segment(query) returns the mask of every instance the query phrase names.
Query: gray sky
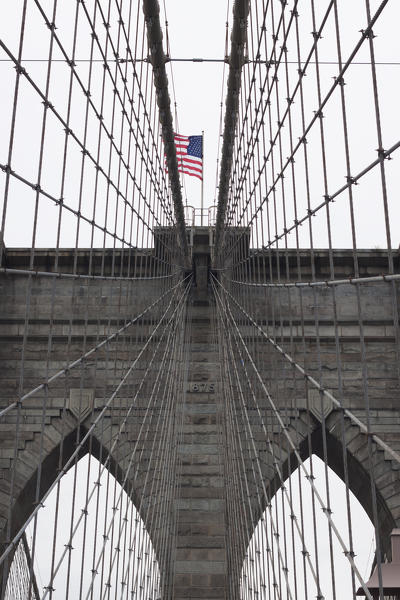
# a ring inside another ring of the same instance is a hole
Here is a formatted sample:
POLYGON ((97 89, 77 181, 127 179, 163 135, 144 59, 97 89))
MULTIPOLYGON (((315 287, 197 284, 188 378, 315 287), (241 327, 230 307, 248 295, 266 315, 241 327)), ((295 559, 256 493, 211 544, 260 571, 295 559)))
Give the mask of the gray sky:
MULTIPOLYGON (((180 133, 191 135, 205 131, 204 186, 204 206, 212 205, 216 196, 216 164, 218 153, 223 64, 199 63, 173 63, 173 68, 180 133)), ((225 50, 225 28, 228 2, 166 0, 171 57, 180 58, 223 58, 225 50)), ((370 66, 356 63, 345 77, 352 172, 354 176, 377 157, 377 142, 371 88, 370 66)), ((20 103, 17 118, 13 168, 31 181, 37 180, 37 160, 39 147, 42 106, 22 77, 20 103)), ((353 187, 358 247, 385 247, 386 243, 379 173, 376 169, 353 187)), ((346 171, 341 130, 341 112, 339 98, 337 92, 324 111, 324 120, 328 166, 329 194, 333 193, 345 183, 346 171)), ((5 236, 7 245, 30 246, 32 237, 33 192, 14 180, 11 188, 5 236)), ((384 145, 387 149, 397 141, 400 128, 397 85, 400 65, 386 65, 377 66, 384 145)), ((395 29, 400 17, 400 4, 393 0, 388 4, 374 29, 376 60, 386 62, 399 61, 399 39, 395 29)), ((49 118, 42 187, 59 196, 63 131, 54 118, 49 118)), ((342 31, 342 52, 344 61, 366 25, 364 0, 338 2, 342 31)), ((0 68, 3 90, 0 99, 0 162, 6 163, 10 119, 15 71, 10 63, 2 62, 0 68)), ((46 58, 48 50, 48 31, 33 4, 29 2, 29 27, 26 33, 24 58, 46 58)), ((351 247, 351 236, 347 194, 343 193, 331 207, 333 246, 351 247)), ((393 247, 397 248, 400 240, 397 224, 400 218, 398 195, 399 174, 397 153, 391 161, 386 161, 388 200, 392 229, 393 247)), ((316 127, 307 140, 311 169, 311 203, 314 207, 321 202, 324 194, 318 132, 316 127)), ((48 199, 41 199, 37 246, 55 246, 56 209, 48 199)), ((3 37, 13 51, 17 51, 18 29, 22 0, 15 0, 2 15, 3 37)), ((54 105, 65 113, 68 67, 64 64, 55 64, 53 69, 49 96, 54 105)), ((80 160, 80 152, 72 152, 64 197, 73 206, 77 206, 80 160)), ((57 32, 70 49, 71 43, 72 3, 59 2, 57 32)), ((320 45, 320 61, 335 61, 337 57, 333 25, 331 18, 320 45)), ((304 79, 306 121, 310 120, 317 105, 315 79, 310 66, 310 75, 304 79)), ((300 2, 300 22, 304 39, 301 56, 306 56, 311 44, 311 29, 309 3, 300 2)), ((185 194, 189 204, 199 206, 201 185, 196 178, 185 176, 185 194)), ((323 210, 313 220, 316 247, 326 247, 326 218, 323 210)), ((305 214, 304 170, 300 157, 297 161, 297 201, 300 214, 305 214)), ((75 217, 64 215, 61 245, 74 245, 75 217)), ((322 96, 328 90, 337 71, 337 64, 321 65, 322 96)), ((27 63, 27 70, 43 89, 47 67, 44 63, 27 63)), ((88 58, 90 34, 82 27, 77 55, 88 58)), ((92 170, 88 169, 84 184, 86 210, 90 213, 92 186, 92 170)), ((298 101, 293 106, 294 140, 301 135, 298 101)), ((77 101, 73 114, 73 126, 80 132, 82 125, 82 112, 77 101)), ((293 222, 290 182, 287 178, 288 222, 293 222)), ((89 243, 89 229, 83 226, 78 244, 83 247, 89 243)), ((297 60, 293 38, 288 39, 288 60, 297 60)), ((300 230, 300 246, 309 246, 307 228, 303 226, 300 230)), ((317 5, 317 20, 321 18, 328 0, 321 0, 317 5)), ((361 63, 370 59, 365 46, 356 57, 361 63)), ((291 86, 295 86, 297 64, 290 66, 291 86)), ((284 156, 288 156, 287 129, 283 128, 284 156)), ((84 80, 87 75, 87 65, 81 64, 76 67, 84 80)), ((102 68, 100 63, 93 77, 94 82, 100 81, 102 68)), ((278 208, 278 233, 283 229, 282 216, 278 208)), ((93 244, 102 246, 102 237, 96 236, 93 244)), ((171 97, 173 97, 172 78, 168 67, 171 97)), ((0 197, 5 176, 0 172, 0 197)), ((372 13, 380 3, 375 0, 371 4, 372 13)), ((50 12, 51 0, 42 3, 50 12)), ((293 234, 289 239, 289 246, 296 244, 293 234)), ((96 102, 96 83, 93 96, 96 102)), ((231 6, 228 13, 231 22, 231 6)))
MULTIPOLYGON (((309 566, 306 566, 306 575, 308 583, 307 594, 305 594, 301 539, 295 530, 293 535, 296 560, 294 565, 292 551, 291 508, 285 496, 280 491, 275 495, 272 505, 273 522, 267 509, 264 514, 265 522, 260 522, 250 544, 248 556, 257 562, 258 555, 256 551, 267 547, 265 525, 270 532, 274 529, 279 532, 282 556, 285 556, 285 536, 287 541, 288 571, 289 590, 295 598, 295 574, 299 600, 317 597, 317 590, 309 566)), ((316 501, 315 531, 311 516, 312 496, 310 487, 302 473, 301 478, 301 490, 304 515, 304 542, 314 568, 316 568, 316 538, 320 586, 322 593, 327 600, 333 598, 329 533, 327 519, 316 501)), ((373 561, 375 548, 373 526, 368 516, 356 498, 350 493, 355 562, 361 576, 368 581, 373 561)), ((329 486, 331 491, 331 501, 333 510, 332 519, 346 542, 348 526, 346 510, 346 500, 345 485, 332 470, 328 469, 329 486)), ((350 600, 352 593, 351 568, 335 536, 332 535, 336 597, 345 600, 350 600)), ((313 456, 313 471, 318 491, 326 504, 325 479, 325 465, 318 457, 313 456)), ((297 469, 291 476, 292 509, 301 526, 300 487, 297 469)), ((280 577, 282 582, 281 598, 286 597, 285 578, 275 545, 274 560, 276 578, 280 577)), ((310 462, 308 458, 304 463, 310 473, 310 462)), ((249 560, 244 570, 249 571, 249 560)), ((285 484, 289 494, 289 481, 285 484)), ((356 590, 360 586, 356 578, 356 590)), ((269 534, 270 545, 273 539, 269 534)))

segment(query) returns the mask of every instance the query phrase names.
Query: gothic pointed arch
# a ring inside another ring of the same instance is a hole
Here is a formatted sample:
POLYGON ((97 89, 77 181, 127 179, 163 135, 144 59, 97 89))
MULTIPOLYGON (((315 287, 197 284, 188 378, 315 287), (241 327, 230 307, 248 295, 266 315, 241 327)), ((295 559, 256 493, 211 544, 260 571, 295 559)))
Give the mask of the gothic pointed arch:
POLYGON ((327 493, 326 486, 329 480, 331 514, 336 530, 330 528, 325 514, 312 491, 309 481, 299 465, 293 469, 283 485, 277 485, 248 542, 241 572, 239 598, 253 600, 273 592, 275 588, 281 597, 295 597, 303 599, 322 596, 327 599, 335 597, 351 597, 360 584, 341 546, 337 533, 351 551, 352 559, 362 579, 368 580, 374 559, 375 545, 375 534, 372 521, 355 495, 351 491, 347 496, 345 482, 314 452, 310 457, 304 457, 304 466, 312 476, 315 488, 326 504, 327 493), (351 513, 350 530, 346 506, 348 500, 347 508, 351 513))
MULTIPOLYGON (((37 572, 44 588, 66 589, 68 577, 72 595, 79 595, 79 585, 89 590, 92 584, 94 593, 102 597, 101 586, 123 585, 128 586, 133 597, 145 588, 150 598, 160 598, 161 577, 156 549, 145 521, 151 522, 149 509, 115 457, 109 453, 106 445, 102 445, 96 436, 89 437, 76 455, 77 437, 77 426, 62 439, 62 444, 55 445, 40 464, 40 495, 41 499, 51 489, 42 508, 37 514, 37 519, 30 522, 21 539, 25 544, 25 557, 33 560, 25 567, 24 582, 34 581, 37 588, 37 572), (58 486, 54 484, 59 473, 60 450, 63 456, 63 465, 69 465, 58 486), (71 559, 66 555, 65 550, 71 547, 71 559), (116 571, 122 581, 114 581, 116 571), (121 553, 124 557, 121 562, 118 558, 121 553), (80 581, 77 575, 81 571, 80 581)), ((28 520, 34 507, 38 472, 36 467, 17 498, 13 508, 12 535, 16 535, 28 520)), ((18 571, 21 565, 21 549, 19 541, 8 561, 8 579, 12 574, 13 588, 10 581, 5 585, 4 598, 10 600, 18 586, 18 571)), ((84 438, 88 430, 80 425, 80 439, 84 438)))
MULTIPOLYGON (((396 464, 378 447, 372 442, 369 450, 368 445, 368 437, 348 419, 342 419, 339 411, 333 411, 326 420, 324 432, 322 424, 318 424, 309 436, 304 436, 298 447, 302 461, 309 459, 311 448, 312 454, 324 461, 343 483, 346 479, 345 469, 347 469, 347 478, 349 489, 360 504, 372 523, 375 523, 374 504, 376 500, 376 509, 377 525, 380 537, 380 545, 383 557, 391 558, 390 533, 399 524, 400 484, 399 471, 396 464)), ((292 452, 282 464, 282 473, 285 480, 297 469, 298 463, 292 452)), ((270 499, 282 485, 281 476, 275 475, 268 484, 270 499)))

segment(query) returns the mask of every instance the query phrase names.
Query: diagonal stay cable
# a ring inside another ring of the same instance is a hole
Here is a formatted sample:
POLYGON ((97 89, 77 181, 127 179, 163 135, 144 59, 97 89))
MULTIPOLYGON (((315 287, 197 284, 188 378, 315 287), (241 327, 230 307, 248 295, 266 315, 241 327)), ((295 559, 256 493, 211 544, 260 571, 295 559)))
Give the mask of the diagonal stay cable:
MULTIPOLYGON (((115 182, 111 180, 104 170, 98 163, 93 155, 72 130, 53 104, 47 100, 43 92, 21 64, 0 38, 0 47, 10 58, 13 61, 18 72, 23 75, 30 84, 41 99, 46 107, 53 113, 63 127, 67 135, 71 136, 80 148, 83 154, 89 158, 97 170, 101 172, 105 178, 107 182, 131 209, 143 223, 146 227, 147 224, 137 210, 121 192, 115 182)), ((62 198, 57 198, 43 189, 36 183, 31 182, 13 170, 9 164, 0 164, 1 170, 29 186, 37 192, 53 201, 57 204, 62 204, 63 208, 68 210, 91 225, 103 230, 99 225, 67 205, 62 198)), ((130 172, 128 164, 124 166, 130 174, 130 177, 143 200, 151 211, 151 208, 145 195, 138 184, 135 177, 130 172)), ((137 138, 135 138, 138 149, 142 146, 137 138)), ((103 127, 105 127, 100 117, 96 114, 103 127)), ((111 237, 115 237, 112 232, 107 231, 111 237)), ((111 134, 106 130, 107 137, 110 138, 111 134)), ((144 156, 142 156, 143 162, 147 163, 144 156)), ((172 219, 171 213, 169 214, 170 222, 172 219)), ((124 240, 117 237, 120 241, 124 242, 124 240)), ((87 90, 84 91, 85 95, 87 95, 87 90)), ((118 155, 120 150, 116 149, 118 155)), ((158 194, 162 199, 162 194, 158 194)))
POLYGON ((371 439, 379 445, 381 449, 389 453, 396 462, 400 465, 400 454, 393 449, 378 436, 375 434, 370 434, 366 425, 359 419, 348 409, 344 408, 339 400, 335 397, 321 385, 302 367, 271 338, 265 332, 257 323, 236 300, 224 286, 213 276, 214 280, 223 288, 225 292, 232 300, 237 307, 246 317, 249 321, 275 349, 310 383, 324 396, 330 400, 338 408, 343 411, 346 416, 356 425, 357 425, 365 435, 370 435, 371 439))
MULTIPOLYGON (((137 439, 131 451, 128 465, 121 487, 118 497, 114 503, 114 508, 118 509, 123 496, 123 492, 127 483, 132 467, 137 448, 143 431, 152 407, 152 401, 158 399, 156 395, 159 391, 159 382, 164 371, 164 366, 171 347, 170 340, 173 332, 169 331, 166 345, 156 377, 152 385, 152 389, 140 429, 137 435, 137 439)), ((86 595, 86 600, 89 600, 90 595, 94 584, 100 562, 106 550, 110 532, 116 517, 116 510, 113 510, 113 514, 110 520, 98 558, 92 575, 92 579, 86 595)), ((120 526, 117 541, 117 547, 119 547, 121 536, 124 530, 127 526, 127 522, 125 519, 120 526)), ((184 293, 177 307, 181 312, 185 305, 182 301, 186 296, 184 293)), ((172 323, 176 329, 179 322, 177 319, 173 324, 173 320, 176 311, 175 310, 170 320, 168 326, 172 323)), ((152 363, 162 340, 161 337, 151 360, 152 363)), ((113 560, 110 566, 110 573, 112 570, 116 555, 114 554, 113 560)), ((160 421, 161 411, 159 411, 156 433, 158 430, 158 425, 160 421)), ((143 379, 145 380, 150 369, 150 363, 143 379)), ((156 437, 154 434, 152 449, 154 448, 154 442, 156 437)), ((148 469, 145 476, 148 477, 148 469)))
MULTIPOLYGON (((72 541, 82 521, 102 475, 105 470, 118 443, 122 432, 132 411, 141 390, 153 363, 155 357, 164 337, 165 329, 170 326, 174 319, 175 315, 183 300, 187 295, 190 285, 190 281, 182 294, 159 340, 147 367, 137 391, 121 424, 106 458, 96 481, 81 513, 79 518, 76 522, 72 533, 66 545, 52 574, 52 580, 55 578, 67 553, 71 547, 72 541)), ((105 415, 105 410, 109 407, 111 398, 115 398, 119 390, 130 374, 134 366, 138 361, 149 343, 151 338, 149 339, 131 366, 91 427, 79 445, 81 448, 83 440, 87 439, 90 430, 93 431, 95 424, 99 422, 101 415, 105 415)), ((130 472, 134 455, 139 439, 139 437, 131 453, 129 465, 122 484, 119 497, 122 498, 122 493, 130 472)), ((164 314, 159 323, 153 332, 152 337, 162 322, 171 305, 172 298, 164 314)), ((53 581, 51 581, 42 597, 42 600, 46 598, 48 593, 52 587, 53 581)), ((61 477, 66 471, 68 466, 72 461, 73 457, 72 455, 62 470, 61 477)), ((92 586, 96 575, 97 565, 93 572, 91 586, 92 586)), ((100 554, 100 558, 104 551, 107 539, 103 543, 103 549, 100 554)), ((114 520, 116 512, 114 511, 110 527, 114 520)), ((149 404, 146 410, 146 416, 151 406, 149 404)), ((50 489, 41 502, 49 495, 50 489)), ((141 428, 145 425, 143 421, 141 428)), ((57 483, 54 481, 52 487, 57 483)), ((23 526, 26 527, 29 521, 23 526)), ((88 594, 92 588, 90 586, 88 594)))
MULTIPOLYGON (((269 249, 280 240, 284 238, 294 230, 309 220, 311 216, 315 216, 317 212, 331 203, 333 203, 337 197, 347 190, 353 185, 357 185, 358 181, 381 163, 382 159, 390 159, 392 154, 400 148, 400 140, 386 150, 381 151, 378 158, 371 162, 367 166, 354 176, 347 180, 345 184, 335 191, 333 194, 325 196, 323 201, 313 209, 308 209, 306 215, 299 219, 296 219, 293 225, 284 229, 283 233, 275 236, 273 241, 270 239, 263 249, 269 249)), ((296 151, 296 148, 284 166, 282 170, 276 177, 270 188, 247 225, 249 227, 262 209, 264 203, 273 191, 276 185, 282 177, 286 168, 290 165, 292 158, 296 151)), ((232 251, 239 243, 244 234, 240 233, 235 243, 230 247, 232 251)), ((237 263, 245 262, 249 259, 247 258, 237 263)), ((364 278, 359 281, 362 283, 364 278)), ((392 275, 388 275, 387 277, 392 277, 392 275)), ((316 285, 315 281, 312 285, 316 285)))
MULTIPOLYGON (((303 134, 294 148, 278 177, 278 180, 292 161, 296 152, 306 140, 306 136, 310 131, 312 127, 322 115, 322 111, 338 85, 340 86, 343 82, 343 75, 353 63, 353 59, 372 30, 372 27, 376 22, 389 0, 384 0, 366 29, 361 31, 362 35, 346 62, 339 71, 326 95, 319 105, 303 134)), ((298 92, 301 80, 306 74, 305 69, 302 69, 299 79, 290 98, 288 98, 288 106, 279 122, 278 130, 271 142, 271 148, 275 145, 281 129, 289 113, 289 108, 298 92)), ((328 10, 311 46, 308 57, 305 62, 305 67, 311 63, 311 57, 315 53, 317 46, 317 41, 321 36, 321 32, 325 24, 328 12, 333 7, 333 2, 331 2, 328 10)), ((259 178, 267 163, 271 149, 264 159, 264 163, 257 179, 254 183, 253 189, 255 189, 259 178)), ((261 119, 255 140, 253 142, 253 150, 255 145, 260 128, 263 124, 261 119)), ((278 71, 276 68, 273 78, 274 81, 277 77, 278 71)), ((278 61, 275 62, 279 68, 282 52, 278 61)), ((271 89, 269 87, 268 92, 267 101, 270 97, 271 89)), ((238 222, 239 224, 244 215, 244 209, 238 222)), ((264 117, 265 107, 261 116, 264 117)), ((277 180, 272 186, 276 186, 277 180)))
MULTIPOLYGON (((72 214, 86 222, 93 227, 105 233, 124 244, 133 249, 136 247, 131 244, 104 226, 102 226, 73 208, 66 203, 63 198, 58 198, 47 191, 37 183, 30 181, 23 176, 12 169, 10 165, 0 163, 0 169, 8 175, 13 177, 44 197, 54 202, 56 206, 60 206, 72 214)), ((142 215, 137 214, 138 219, 143 220, 142 215)), ((133 206, 131 210, 135 210, 133 206)))
POLYGON ((161 300, 174 290, 190 277, 189 274, 183 281, 178 283, 163 294, 143 311, 110 336, 89 350, 77 359, 73 361, 66 367, 62 369, 36 387, 27 392, 18 400, 14 402, 4 409, 0 411, 0 417, 2 417, 15 408, 21 405, 26 400, 41 390, 45 389, 60 377, 67 374, 72 369, 78 365, 83 363, 88 357, 95 353, 101 348, 109 343, 121 335, 125 331, 144 316, 148 311, 161 302, 161 300))
MULTIPOLYGON (((73 74, 79 86, 86 97, 88 102, 95 114, 115 150, 118 151, 111 132, 107 130, 104 122, 97 110, 84 84, 75 68, 75 60, 70 59, 58 35, 54 32, 54 39, 58 46, 73 74)), ((117 97, 121 105, 124 116, 128 119, 116 81, 113 76, 109 67, 109 62, 101 46, 92 21, 86 8, 85 3, 82 3, 82 8, 87 18, 89 27, 91 28, 93 38, 102 57, 101 61, 109 76, 117 97)), ((106 29, 106 35, 113 51, 114 56, 118 57, 118 53, 113 46, 112 40, 109 34, 107 24, 107 20, 98 1, 96 0, 96 4, 103 18, 103 22, 106 29)), ((45 11, 38 0, 33 0, 49 29, 52 25, 45 11)), ((118 69, 130 102, 133 107, 134 99, 128 94, 126 81, 121 69, 121 62, 117 60, 118 69)), ((145 143, 139 147, 139 152, 145 162, 145 157, 143 153, 143 147, 147 152, 149 157, 149 147, 145 143)), ((157 174, 152 161, 146 161, 146 170, 152 169, 155 178, 157 174)), ((138 140, 133 131, 132 123, 128 120, 131 133, 134 135, 137 144, 138 140)), ((139 126, 138 132, 144 140, 144 133, 139 126)), ((145 103, 142 92, 139 90, 139 98, 145 103)), ((136 69, 133 69, 135 80, 138 81, 136 69)), ((153 132, 152 134, 153 146, 155 146, 155 137, 153 132)), ((130 51, 128 38, 126 52, 130 51)), ((133 115, 137 122, 138 119, 134 109, 133 115)), ((122 15, 120 15, 120 26, 123 24, 122 15)), ((129 165, 124 162, 125 166, 129 172, 129 165)), ((162 164, 158 153, 157 158, 159 163, 162 164)), ((132 181, 136 184, 134 177, 131 175, 132 181)), ((159 196, 162 200, 162 191, 159 196)), ((159 183, 157 179, 155 183, 159 183)))
MULTIPOLYGON (((259 206, 256 212, 251 218, 248 225, 252 223, 263 205, 269 199, 270 195, 274 190, 278 182, 282 179, 287 168, 291 165, 295 155, 299 149, 306 143, 306 137, 315 123, 320 119, 324 108, 336 89, 343 81, 343 76, 352 64, 352 61, 371 32, 373 27, 381 14, 389 0, 383 0, 373 17, 366 28, 362 30, 362 34, 356 45, 347 60, 343 65, 326 95, 318 107, 304 132, 290 154, 287 158, 281 170, 277 175, 268 191, 259 206)), ((379 157, 371 163, 357 175, 353 177, 343 186, 332 195, 327 196, 322 203, 303 218, 296 223, 278 238, 281 238, 306 220, 318 210, 334 200, 337 196, 354 184, 374 167, 380 164, 383 158, 389 158, 391 153, 399 148, 400 142, 396 142, 388 151, 379 150, 379 157)), ((267 162, 266 159, 254 183, 253 190, 254 190, 266 166, 267 162)), ((243 232, 238 238, 232 248, 238 245, 244 234, 243 232)), ((239 225, 245 213, 243 210, 237 224, 239 225)), ((265 247, 272 245, 276 240, 268 243, 265 247)), ((253 191, 250 191, 249 196, 253 196, 253 191)))
MULTIPOLYGON (((98 425, 124 385, 157 332, 167 315, 175 295, 174 294, 164 312, 161 318, 137 356, 132 363, 110 397, 107 400, 104 406, 85 434, 77 445, 74 451, 57 476, 34 510, 16 534, 0 557, 0 566, 16 546, 24 532, 29 524, 36 516, 43 504, 59 481, 64 476, 84 445, 98 425)), ((182 295, 182 298, 189 288, 190 281, 182 295)), ((133 408, 132 404, 125 418, 126 419, 133 408)), ((179 302, 173 312, 175 313, 179 304, 179 302)), ((117 440, 113 442, 116 444, 117 440)))
MULTIPOLYGON (((370 172, 370 171, 381 163, 383 159, 390 159, 393 153, 400 148, 400 141, 398 141, 387 150, 381 151, 379 157, 370 163, 356 175, 347 180, 347 182, 332 194, 325 197, 323 202, 322 202, 314 208, 309 210, 305 216, 298 220, 290 227, 280 235, 273 240, 275 241, 269 241, 263 248, 268 248, 288 234, 310 218, 310 216, 314 216, 317 212, 328 204, 334 202, 337 197, 347 190, 353 185, 357 185, 359 180, 370 172)), ((279 173, 273 185, 276 185, 281 177, 279 173)), ((288 166, 287 162, 284 168, 288 166)))
MULTIPOLYGON (((288 432, 279 410, 276 406, 270 394, 241 334, 236 322, 228 305, 228 314, 240 340, 249 361, 255 373, 261 387, 288 442, 291 450, 294 454, 303 473, 308 481, 317 501, 326 517, 331 528, 334 533, 360 584, 363 588, 365 595, 369 600, 373 600, 372 596, 365 583, 356 565, 354 560, 332 518, 329 507, 327 508, 306 467, 302 459, 295 443, 288 432)), ((228 295, 233 298, 225 288, 220 284, 228 295)), ((313 378, 309 378, 309 381, 313 382, 313 378)), ((240 305, 236 303, 240 309, 240 305)), ((321 394, 323 389, 320 389, 321 394)))
MULTIPOLYGON (((145 421, 149 414, 152 398, 156 402, 160 395, 168 400, 162 402, 162 407, 156 411, 158 413, 156 426, 153 430, 153 441, 150 454, 152 458, 156 439, 160 424, 164 426, 166 422, 161 417, 162 412, 161 408, 170 407, 170 416, 167 421, 167 428, 173 419, 174 412, 172 409, 174 405, 173 396, 170 392, 172 383, 174 379, 171 371, 162 366, 167 359, 170 364, 174 364, 172 356, 177 346, 177 331, 184 320, 184 316, 174 320, 173 314, 167 326, 173 325, 168 335, 166 346, 160 367, 158 368, 156 380, 153 384, 152 390, 148 404, 146 408, 146 413, 138 434, 138 438, 134 448, 131 452, 131 456, 127 475, 125 476, 124 481, 121 485, 124 489, 132 464, 134 456, 145 421), (160 391, 161 380, 167 371, 170 384, 166 387, 170 389, 166 392, 165 388, 162 395, 160 391), (172 339, 172 343, 168 342, 172 339), (172 333, 176 334, 173 337, 172 333)), ((133 481, 130 482, 126 490, 127 494, 130 495, 135 480, 138 474, 138 469, 142 459, 142 455, 144 448, 143 441, 141 451, 137 464, 136 471, 133 475, 133 481)), ((146 469, 146 475, 145 482, 142 489, 140 503, 137 509, 139 515, 142 515, 142 508, 144 501, 146 485, 151 468, 146 469)), ((122 524, 120 520, 120 532, 117 541, 116 553, 113 558, 113 563, 117 554, 120 544, 120 537, 124 529, 126 531, 127 524, 126 513, 122 524)), ((190 285, 188 285, 176 308, 182 313, 184 313, 186 304, 184 301, 190 288, 190 285)), ((150 430, 150 424, 154 415, 154 410, 151 414, 150 422, 147 426, 145 437, 146 438, 150 430)), ((148 513, 143 518, 145 523, 149 523, 149 518, 148 513)), ((167 437, 164 430, 164 435, 159 435, 160 441, 167 437)), ((115 511, 109 528, 112 527, 115 519, 115 511)), ((120 497, 117 502, 114 499, 114 507, 119 505, 120 497)), ((136 541, 136 530, 138 519, 136 519, 135 533, 134 538, 136 541)), ((110 579, 112 568, 112 564, 110 564, 109 577, 110 579)), ((131 540, 129 546, 130 550, 133 546, 133 540, 131 540)), ((161 339, 154 354, 156 354, 162 340, 161 339)), ((107 531, 105 540, 106 542, 109 535, 109 531, 107 531)), ((125 576, 122 576, 121 584, 125 580, 125 576)), ((103 548, 102 553, 104 554, 105 547, 103 543, 103 548)), ((96 576, 97 565, 94 570, 96 576)), ((86 597, 89 598, 90 589, 86 597)), ((91 588, 92 589, 93 580, 92 579, 91 588)), ((164 511, 164 520, 166 515, 164 511)), ((153 476, 152 487, 154 482, 153 476)), ((135 574, 137 579, 138 573, 135 574)), ((164 497, 162 493, 160 497, 164 497)), ((105 589, 104 595, 107 593, 105 589)), ((165 464, 164 471, 166 471, 165 464)), ((122 493, 121 489, 120 498, 122 493)))
MULTIPOLYGON (((245 182, 243 174, 247 173, 259 136, 261 129, 264 125, 265 119, 265 114, 270 104, 273 91, 277 83, 279 68, 282 64, 282 60, 286 54, 284 50, 292 19, 295 15, 297 11, 292 11, 289 26, 284 36, 283 43, 279 51, 279 57, 272 60, 266 61, 267 67, 274 66, 274 71, 270 78, 271 82, 267 87, 267 97, 263 99, 264 93, 268 79, 268 72, 260 89, 261 93, 259 101, 255 111, 256 115, 254 123, 259 119, 258 127, 253 138, 251 151, 247 149, 244 159, 245 163, 248 157, 248 164, 241 169, 242 173, 238 181, 239 188, 237 195, 239 196, 245 182), (261 111, 260 117, 257 115, 261 111)), ((317 34, 312 45, 298 81, 292 93, 288 99, 288 106, 284 113, 280 118, 278 124, 278 128, 273 138, 271 133, 270 147, 268 152, 264 152, 263 164, 259 171, 258 177, 254 181, 253 189, 250 193, 247 201, 242 209, 242 213, 238 222, 239 223, 242 219, 250 202, 252 196, 266 168, 267 163, 272 155, 273 149, 280 135, 281 130, 284 125, 287 118, 290 114, 290 107, 293 103, 297 94, 301 89, 302 78, 306 75, 306 68, 312 63, 311 59, 317 47, 317 41, 321 35, 333 3, 331 2, 326 11, 317 34)), ((292 158, 301 145, 301 139, 296 148, 292 150, 290 158, 292 158)), ((271 57, 275 55, 277 38, 275 39, 271 53, 271 57)), ((238 197, 233 206, 238 207, 238 197)), ((256 126, 252 124, 251 129, 253 133, 256 126)), ((312 121, 310 127, 311 128, 314 121, 312 121)), ((282 170, 282 174, 286 167, 287 165, 282 170)), ((278 27, 279 31, 281 20, 278 27)))
MULTIPOLYGON (((288 25, 284 34, 283 40, 279 43, 280 49, 277 58, 273 58, 276 52, 276 47, 279 40, 279 31, 283 23, 282 14, 274 34, 274 43, 270 52, 270 58, 265 61, 268 69, 273 65, 275 70, 270 79, 272 83, 267 86, 267 94, 264 100, 264 92, 268 81, 269 71, 267 73, 260 91, 260 98, 255 109, 255 117, 252 121, 251 128, 252 135, 256 128, 257 120, 259 120, 258 127, 256 131, 256 135, 249 140, 246 151, 243 157, 243 164, 237 184, 238 186, 237 197, 243 189, 246 179, 246 174, 251 161, 254 157, 254 151, 258 142, 260 130, 264 123, 265 115, 270 102, 273 91, 277 84, 279 68, 282 64, 282 60, 286 55, 287 44, 292 23, 294 21, 297 10, 298 0, 296 1, 292 9, 288 25)), ((244 123, 249 119, 251 108, 251 93, 256 83, 255 75, 257 67, 257 62, 252 72, 243 119, 244 123)), ((290 111, 289 108, 298 90, 299 81, 288 101, 288 107, 283 116, 279 120, 278 129, 271 143, 271 149, 275 145, 280 130, 283 126, 290 111)), ((262 32, 265 31, 266 9, 264 15, 263 21, 256 51, 258 56, 260 50, 262 37, 262 32)), ((314 41, 305 64, 304 71, 309 64, 317 42, 314 41)), ((319 34, 322 30, 333 3, 332 1, 326 12, 320 27, 319 34)), ((238 146, 241 147, 244 140, 244 129, 243 127, 238 142, 238 146)), ((272 150, 270 149, 268 153, 264 158, 264 165, 268 160, 272 150)), ((238 168, 238 159, 237 157, 233 167, 234 173, 238 168)), ((255 181, 254 187, 258 184, 255 181)), ((247 65, 251 61, 246 61, 247 65)), ((250 202, 251 195, 247 203, 250 202)))
MULTIPOLYGON (((274 468, 279 478, 283 489, 294 520, 294 524, 302 546, 302 550, 307 561, 318 591, 318 597, 322 597, 319 587, 319 579, 311 559, 310 553, 307 549, 303 533, 299 525, 294 509, 293 504, 284 485, 284 480, 282 472, 278 464, 270 437, 268 433, 258 404, 255 395, 245 363, 236 338, 234 338, 240 360, 246 376, 247 384, 251 393, 258 414, 258 418, 266 438, 269 452, 273 460, 274 468)), ((269 513, 274 534, 277 538, 277 532, 272 513, 271 505, 268 501, 268 496, 262 474, 259 456, 254 441, 254 437, 247 412, 245 411, 246 405, 243 398, 243 393, 241 389, 241 382, 235 361, 232 361, 234 368, 236 377, 240 391, 240 395, 243 406, 243 411, 246 416, 247 425, 251 434, 251 441, 261 480, 264 496, 267 502, 267 506, 269 513)), ((215 288, 215 284, 213 283, 215 294, 228 321, 227 312, 220 296, 215 288)), ((287 575, 287 567, 283 568, 287 585, 290 591, 287 575)), ((285 564, 281 555, 280 547, 278 542, 279 559, 285 564)), ((231 353, 233 356, 233 350, 230 342, 231 353)), ((289 595, 292 596, 291 590, 289 595)))

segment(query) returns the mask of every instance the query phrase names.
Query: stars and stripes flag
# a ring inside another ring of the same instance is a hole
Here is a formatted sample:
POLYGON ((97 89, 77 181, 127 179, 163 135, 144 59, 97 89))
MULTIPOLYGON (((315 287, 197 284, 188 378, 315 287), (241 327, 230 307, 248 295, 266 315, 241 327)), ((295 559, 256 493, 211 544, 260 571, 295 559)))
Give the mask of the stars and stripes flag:
POLYGON ((178 170, 183 173, 192 176, 194 176, 202 180, 203 176, 203 136, 201 135, 184 136, 179 134, 174 134, 178 164, 178 170))

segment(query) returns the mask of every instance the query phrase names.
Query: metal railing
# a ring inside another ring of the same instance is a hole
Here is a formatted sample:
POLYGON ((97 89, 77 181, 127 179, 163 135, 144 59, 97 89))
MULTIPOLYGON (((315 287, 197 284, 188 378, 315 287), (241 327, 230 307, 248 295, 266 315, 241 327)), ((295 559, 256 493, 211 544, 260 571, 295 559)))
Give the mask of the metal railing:
POLYGON ((213 205, 207 208, 200 208, 194 207, 190 205, 184 205, 185 223, 186 227, 205 226, 212 227, 216 225, 217 206, 213 205))

